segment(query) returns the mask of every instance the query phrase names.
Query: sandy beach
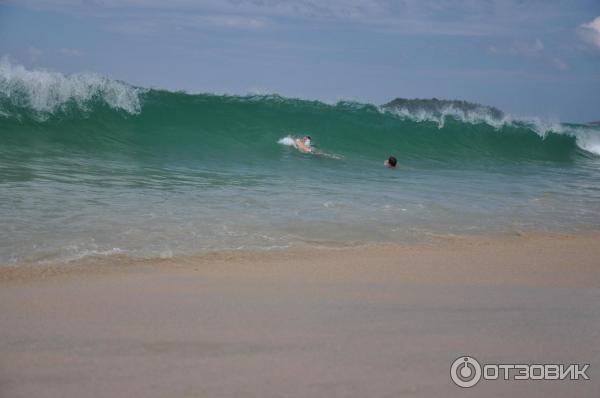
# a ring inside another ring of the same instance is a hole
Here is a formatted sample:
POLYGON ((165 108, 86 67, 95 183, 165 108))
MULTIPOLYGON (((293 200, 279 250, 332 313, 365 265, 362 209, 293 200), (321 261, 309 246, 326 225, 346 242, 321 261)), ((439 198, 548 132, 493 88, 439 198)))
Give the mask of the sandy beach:
POLYGON ((390 0, 130 0, 118 1, 0 0, 0 398, 581 398, 600 397, 600 0, 553 1, 390 0))
POLYGON ((28 397, 403 397, 461 396, 596 397, 600 387, 600 305, 600 235, 561 236, 531 235, 512 237, 443 239, 425 244, 306 249, 270 252, 223 252, 161 260, 135 260, 117 257, 61 266, 1 267, 0 279, 0 397, 28 397), (461 389, 452 383, 449 373, 451 364, 459 355, 470 355, 485 363, 589 363, 589 381, 482 381, 471 389, 461 389))

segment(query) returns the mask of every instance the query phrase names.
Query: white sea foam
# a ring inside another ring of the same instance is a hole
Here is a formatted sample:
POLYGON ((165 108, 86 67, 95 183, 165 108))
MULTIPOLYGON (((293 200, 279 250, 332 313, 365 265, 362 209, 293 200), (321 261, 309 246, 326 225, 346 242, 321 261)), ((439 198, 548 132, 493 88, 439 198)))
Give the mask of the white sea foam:
POLYGON ((287 136, 282 138, 278 140, 278 143, 283 145, 296 147, 295 139, 291 136, 289 135, 287 136))
MULTIPOLYGON (((0 61, 0 99, 7 100, 14 106, 29 108, 41 115, 52 113, 71 102, 76 104, 81 110, 87 110, 90 100, 95 99, 101 100, 114 109, 120 109, 132 114, 139 113, 141 109, 141 105, 139 95, 143 89, 133 87, 125 83, 107 78, 93 73, 79 73, 70 75, 42 70, 28 70, 21 65, 14 65, 6 57, 0 61)), ((7 114, 7 110, 3 109, 0 102, 0 110, 1 114, 7 114)))
POLYGON ((439 129, 443 128, 446 122, 449 117, 464 123, 475 124, 486 124, 496 129, 500 129, 504 127, 526 127, 530 129, 544 139, 550 134, 559 134, 571 136, 575 138, 577 144, 580 148, 593 154, 600 155, 600 131, 596 128, 581 126, 572 126, 563 124, 556 120, 550 120, 537 117, 514 117, 510 115, 504 115, 501 117, 495 117, 483 107, 481 109, 469 110, 465 110, 452 106, 448 106, 439 109, 431 110, 422 109, 414 110, 410 110, 406 108, 401 108, 389 109, 379 108, 381 112, 389 112, 401 118, 418 122, 432 122, 437 123, 439 129))
POLYGON ((597 131, 593 132, 588 130, 589 131, 580 131, 575 134, 576 140, 577 145, 581 148, 593 154, 600 155, 600 135, 597 131))

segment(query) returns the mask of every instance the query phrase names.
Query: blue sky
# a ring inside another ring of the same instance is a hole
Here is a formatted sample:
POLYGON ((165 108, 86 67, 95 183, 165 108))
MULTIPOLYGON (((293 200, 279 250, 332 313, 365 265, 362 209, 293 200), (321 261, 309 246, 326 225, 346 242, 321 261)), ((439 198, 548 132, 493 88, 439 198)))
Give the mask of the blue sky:
POLYGON ((0 0, 0 55, 29 68, 43 68, 67 73, 92 71, 138 85, 199 92, 243 94, 250 93, 272 93, 331 102, 347 99, 380 104, 397 97, 463 99, 496 106, 512 114, 523 116, 539 116, 566 121, 600 120, 600 0, 547 1, 533 0, 460 1, 454 0, 298 0, 121 0, 0 0))

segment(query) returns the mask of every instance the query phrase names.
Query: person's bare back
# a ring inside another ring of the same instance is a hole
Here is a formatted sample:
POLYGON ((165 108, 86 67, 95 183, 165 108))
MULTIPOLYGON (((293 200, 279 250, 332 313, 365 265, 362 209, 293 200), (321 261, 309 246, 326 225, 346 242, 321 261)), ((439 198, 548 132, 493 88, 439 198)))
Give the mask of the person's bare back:
POLYGON ((311 138, 310 136, 306 136, 301 139, 297 139, 295 140, 296 148, 300 151, 304 153, 312 153, 313 149, 311 145, 311 138))

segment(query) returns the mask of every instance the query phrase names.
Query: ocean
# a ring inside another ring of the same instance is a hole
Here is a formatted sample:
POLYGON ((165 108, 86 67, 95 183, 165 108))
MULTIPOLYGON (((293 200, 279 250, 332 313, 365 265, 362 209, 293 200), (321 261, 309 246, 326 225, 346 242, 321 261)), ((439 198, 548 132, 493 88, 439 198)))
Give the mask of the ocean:
POLYGON ((90 73, 69 75, 26 68, 4 61, 0 65, 0 264, 63 263, 91 256, 123 255, 137 257, 168 257, 225 249, 271 250, 297 246, 333 246, 380 242, 419 242, 440 236, 525 233, 530 232, 574 233, 600 230, 600 127, 531 118, 517 118, 485 106, 462 106, 460 102, 406 100, 387 106, 341 101, 334 104, 272 95, 229 95, 195 94, 137 87, 90 73), (300 154, 285 138, 311 135, 317 152, 313 154, 300 154), (398 169, 383 168, 383 161, 392 154, 398 159, 398 169))

